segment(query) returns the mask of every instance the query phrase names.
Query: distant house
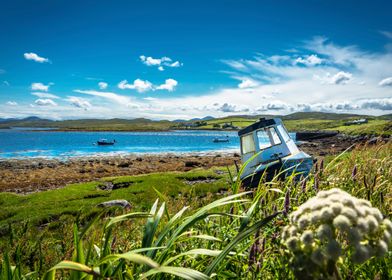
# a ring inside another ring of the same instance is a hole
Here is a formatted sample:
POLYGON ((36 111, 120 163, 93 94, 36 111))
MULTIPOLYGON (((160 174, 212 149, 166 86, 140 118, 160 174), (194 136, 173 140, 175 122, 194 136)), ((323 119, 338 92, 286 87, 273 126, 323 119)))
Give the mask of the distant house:
POLYGON ((225 129, 238 129, 238 127, 234 126, 231 121, 230 123, 226 123, 222 124, 222 128, 225 129))
POLYGON ((365 118, 361 119, 359 119, 351 121, 346 122, 343 124, 347 126, 354 125, 358 125, 368 123, 368 120, 365 118))

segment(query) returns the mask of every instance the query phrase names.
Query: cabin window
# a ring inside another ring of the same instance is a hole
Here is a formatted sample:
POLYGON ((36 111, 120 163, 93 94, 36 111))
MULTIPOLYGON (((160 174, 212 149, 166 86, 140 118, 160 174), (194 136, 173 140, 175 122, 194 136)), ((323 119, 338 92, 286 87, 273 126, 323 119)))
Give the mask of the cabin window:
POLYGON ((287 131, 282 125, 278 125, 277 128, 281 136, 283 141, 286 142, 287 142, 291 139, 287 131))
POLYGON ((249 135, 244 136, 241 138, 241 142, 242 152, 244 154, 250 153, 254 153, 256 149, 255 148, 255 144, 253 136, 253 134, 249 134, 249 135))
POLYGON ((257 138, 258 136, 260 150, 262 150, 281 143, 281 141, 274 127, 268 127, 270 128, 265 128, 257 131, 257 138))
POLYGON ((269 133, 269 134, 271 138, 272 145, 282 144, 281 143, 281 141, 278 134, 277 133, 274 127, 270 127, 269 129, 268 127, 269 133))

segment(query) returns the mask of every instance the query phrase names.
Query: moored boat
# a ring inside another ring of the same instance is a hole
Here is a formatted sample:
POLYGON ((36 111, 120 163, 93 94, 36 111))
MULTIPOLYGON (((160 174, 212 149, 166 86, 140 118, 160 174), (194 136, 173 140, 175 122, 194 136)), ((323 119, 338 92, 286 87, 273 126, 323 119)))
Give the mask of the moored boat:
POLYGON ((225 142, 229 142, 229 136, 224 137, 226 138, 214 138, 213 141, 215 143, 225 142))
POLYGON ((116 141, 116 140, 109 141, 106 139, 101 139, 97 141, 96 144, 99 145, 114 145, 116 141))

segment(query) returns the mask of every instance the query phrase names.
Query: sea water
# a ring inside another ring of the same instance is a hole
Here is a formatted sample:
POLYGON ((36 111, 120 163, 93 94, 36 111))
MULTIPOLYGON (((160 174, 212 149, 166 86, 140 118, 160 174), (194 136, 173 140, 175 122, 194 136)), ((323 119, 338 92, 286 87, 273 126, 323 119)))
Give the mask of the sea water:
POLYGON ((63 132, 46 130, 46 131, 22 128, 15 128, 11 129, 0 129, 0 158, 29 158, 36 157, 59 158, 91 156, 108 155, 119 155, 133 153, 147 154, 166 153, 194 153, 207 152, 239 152, 239 138, 237 132, 233 131, 186 130, 158 132, 63 132), (114 146, 102 146, 96 145, 97 140, 106 139, 109 141, 116 140, 114 146), (225 142, 213 143, 214 138, 225 138, 228 136, 230 142, 225 142))

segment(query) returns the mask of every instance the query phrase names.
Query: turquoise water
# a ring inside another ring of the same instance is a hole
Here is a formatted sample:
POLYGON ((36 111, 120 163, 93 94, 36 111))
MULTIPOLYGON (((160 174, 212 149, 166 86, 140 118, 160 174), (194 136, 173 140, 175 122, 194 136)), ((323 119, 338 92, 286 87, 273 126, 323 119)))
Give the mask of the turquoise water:
POLYGON ((135 153, 176 153, 199 152, 228 151, 239 151, 239 140, 237 132, 217 131, 189 131, 147 132, 71 132, 37 131, 19 128, 17 129, 8 129, 0 130, 0 159, 13 158, 28 158, 35 157, 62 158, 83 156, 106 155, 111 155, 135 153), (99 146, 93 144, 98 140, 103 138, 110 140, 116 139, 116 144, 112 146, 99 146), (223 138, 229 136, 229 142, 217 143, 212 142, 214 138, 223 138))

